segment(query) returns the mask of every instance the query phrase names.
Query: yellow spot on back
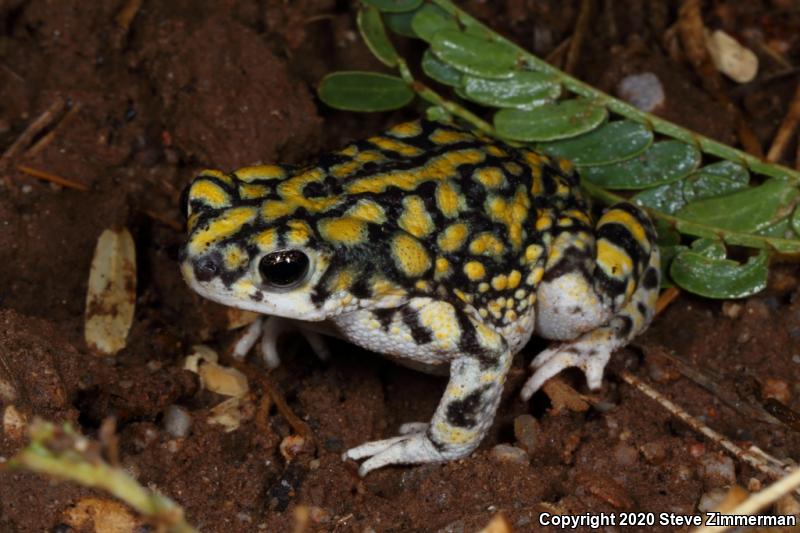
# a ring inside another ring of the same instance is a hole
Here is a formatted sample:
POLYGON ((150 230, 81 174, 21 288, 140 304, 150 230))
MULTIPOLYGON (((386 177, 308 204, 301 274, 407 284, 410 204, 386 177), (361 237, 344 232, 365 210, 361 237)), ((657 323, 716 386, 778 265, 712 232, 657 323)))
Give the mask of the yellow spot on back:
POLYGON ((351 246, 359 244, 365 241, 367 237, 367 225, 363 220, 347 217, 340 218, 325 218, 319 221, 317 226, 321 236, 327 241, 334 244, 341 244, 351 246))
POLYGON ((388 133, 394 136, 405 138, 419 135, 422 131, 421 125, 419 121, 408 121, 410 122, 401 123, 394 126, 388 130, 388 133))
POLYGON ((610 276, 622 279, 630 275, 633 270, 633 261, 626 251, 613 243, 606 239, 601 239, 597 241, 597 264, 604 272, 610 276))
POLYGON ((611 209, 602 216, 598 224, 598 228, 606 224, 613 223, 617 223, 623 225, 633 236, 640 245, 646 250, 650 249, 651 245, 647 237, 645 229, 635 217, 626 211, 619 209, 611 209))
POLYGON ((406 191, 414 190, 422 183, 428 181, 441 181, 455 176, 458 166, 466 164, 476 164, 482 161, 485 156, 481 151, 473 149, 447 152, 439 156, 430 159, 425 165, 412 169, 392 171, 362 178, 355 180, 347 185, 347 193, 352 194, 358 194, 367 192, 380 193, 390 186, 394 186, 406 191))
POLYGON ((218 170, 214 169, 203 169, 198 177, 198 179, 205 177, 212 177, 216 178, 221 181, 227 185, 233 185, 233 181, 231 177, 224 173, 218 170))
POLYGON ((372 162, 385 160, 387 158, 383 154, 377 151, 371 150, 366 150, 361 152, 355 156, 356 160, 362 163, 372 162))
POLYGON ((295 208, 302 207, 312 213, 318 213, 329 209, 340 202, 342 200, 337 196, 331 196, 319 198, 308 198, 304 196, 303 189, 309 184, 322 182, 325 177, 325 173, 319 168, 315 168, 305 171, 282 182, 278 187, 279 194, 284 199, 285 203, 295 208))
POLYGON ((373 296, 379 296, 383 297, 388 296, 403 296, 406 294, 406 290, 400 286, 390 281, 383 278, 379 278, 372 283, 372 290, 373 296))
POLYGON ((447 227, 438 237, 438 245, 441 250, 445 252, 452 252, 456 251, 462 247, 468 235, 468 229, 466 225, 462 223, 456 223, 447 227))
POLYGON ((361 166, 360 161, 352 160, 347 162, 336 165, 330 167, 330 172, 333 176, 337 178, 341 178, 346 177, 351 175, 358 170, 361 166))
POLYGON ((355 272, 351 269, 343 269, 334 273, 329 280, 327 289, 333 292, 346 291, 352 286, 357 276, 355 272))
POLYGON ((504 184, 506 180, 504 173, 500 168, 494 167, 485 167, 474 170, 472 177, 488 189, 498 188, 504 184))
POLYGON ((506 171, 518 177, 523 171, 522 167, 518 164, 514 162, 507 162, 503 164, 506 171))
POLYGON ((574 167, 571 161, 564 159, 559 159, 558 164, 562 171, 563 171, 567 173, 572 171, 574 167))
POLYGON ((457 186, 450 180, 441 182, 437 187, 436 192, 436 199, 437 205, 440 211, 445 217, 452 218, 456 217, 463 206, 464 199, 458 192, 457 186))
POLYGON ((552 220, 547 214, 543 214, 537 218, 535 226, 537 231, 544 231, 549 230, 552 224, 552 220))
POLYGON ((286 177, 285 169, 277 165, 258 165, 240 168, 234 172, 235 176, 242 181, 249 182, 257 180, 264 180, 281 179, 286 177))
POLYGON ((430 287, 427 281, 423 280, 418 280, 415 284, 415 288, 420 291, 425 292, 426 292, 430 291, 430 287))
POLYGON ((488 291, 490 287, 490 285, 489 284, 485 282, 481 282, 478 286, 478 288, 479 292, 484 293, 488 291))
POLYGON ((340 150, 336 153, 349 157, 354 157, 358 153, 358 149, 356 145, 352 144, 351 144, 340 150))
POLYGON ((531 244, 526 248, 525 253, 525 260, 529 263, 534 263, 538 261, 542 254, 544 250, 542 246, 534 244, 531 244))
POLYGON ((264 185, 258 184, 249 183, 245 183, 239 186, 239 194, 242 199, 255 199, 264 197, 269 191, 269 187, 264 185))
POLYGON ((437 277, 441 277, 449 272, 450 265, 448 260, 442 257, 438 257, 435 261, 435 272, 437 277))
POLYGON ((287 224, 290 229, 287 233, 286 237, 289 244, 297 246, 302 246, 307 243, 311 235, 311 229, 307 223, 301 220, 290 220, 287 224))
POLYGON ((189 192, 189 200, 199 200, 211 207, 216 208, 221 208, 230 205, 230 198, 227 192, 219 185, 213 182, 201 179, 193 183, 189 192))
POLYGON ((237 245, 228 245, 224 252, 223 259, 225 264, 225 268, 230 271, 236 270, 245 264, 249 258, 247 254, 237 245))
POLYGON ((499 256, 504 253, 505 248, 502 242, 496 237, 492 233, 484 232, 471 241, 469 248, 470 253, 477 255, 487 255, 495 257, 499 256))
POLYGON ((421 154, 422 150, 416 147, 391 138, 376 136, 368 139, 369 142, 384 150, 396 152, 406 157, 413 157, 421 154))
POLYGON ((497 291, 501 291, 506 289, 508 285, 508 279, 506 275, 496 275, 491 281, 491 286, 497 291))
POLYGON ((433 143, 442 145, 451 144, 459 142, 465 142, 474 141, 475 137, 468 133, 445 129, 438 128, 428 137, 433 143))
POLYGON ((377 224, 383 224, 386 220, 385 210, 373 200, 361 199, 346 212, 349 217, 358 219, 377 224))
POLYGON ((404 233, 397 233, 392 240, 391 250, 397 265, 398 269, 408 277, 420 277, 431 267, 431 260, 428 253, 422 244, 412 236, 404 233))
POLYGON ((507 152, 496 145, 491 144, 486 147, 486 151, 491 155, 497 157, 506 157, 508 156, 507 152))
POLYGON ((275 200, 270 200, 263 203, 261 210, 261 216, 267 221, 275 220, 275 219, 292 214, 297 208, 297 206, 283 201, 275 200))
POLYGON ((485 208, 491 219, 502 223, 507 226, 508 234, 508 240, 515 250, 521 248, 523 234, 522 225, 529 215, 530 203, 530 198, 524 186, 519 186, 511 202, 500 196, 492 196, 488 198, 485 204, 485 208))
POLYGON ((229 210, 210 222, 206 228, 197 232, 191 239, 190 248, 193 254, 199 253, 206 249, 209 244, 216 242, 232 235, 238 231, 246 224, 256 218, 257 212, 255 208, 249 207, 240 207, 229 210))
POLYGON ((512 270, 508 277, 508 288, 513 289, 519 286, 521 279, 521 273, 516 270, 512 270))
POLYGON ((277 232, 275 228, 270 228, 259 233, 255 235, 252 239, 255 244, 262 250, 267 251, 271 250, 275 248, 277 244, 277 232))
POLYGON ((426 208, 423 200, 419 196, 414 195, 403 198, 404 211, 400 216, 398 222, 399 227, 416 237, 423 237, 431 233, 434 229, 434 225, 431 217, 426 208))
POLYGON ((471 281, 479 281, 485 277, 485 269, 482 263, 475 261, 470 261, 465 264, 463 268, 464 272, 471 281))

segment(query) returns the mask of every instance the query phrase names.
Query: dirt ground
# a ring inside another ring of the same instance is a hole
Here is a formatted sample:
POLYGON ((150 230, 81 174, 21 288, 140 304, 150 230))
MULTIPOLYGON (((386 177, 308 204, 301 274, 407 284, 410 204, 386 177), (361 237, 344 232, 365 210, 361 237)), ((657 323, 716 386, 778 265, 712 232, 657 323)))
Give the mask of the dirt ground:
MULTIPOLYGON (((767 423, 729 407, 737 402, 800 412, 800 270, 791 264, 775 268, 766 292, 743 301, 722 303, 682 295, 633 346, 617 353, 589 410, 556 409, 543 391, 526 404, 518 398, 531 357, 545 345, 536 339, 515 360, 495 424, 477 452, 466 459, 443 465, 386 468, 359 479, 355 464, 341 461, 341 452, 366 440, 392 435, 403 422, 429 419, 445 380, 407 370, 347 344, 333 342, 333 360, 321 363, 301 340, 286 339, 282 366, 270 374, 254 356, 241 367, 250 379, 252 416, 232 432, 208 421, 211 409, 226 398, 202 389, 196 374, 183 369, 184 359, 198 342, 208 344, 224 355, 233 340, 224 309, 193 294, 182 281, 175 261, 182 238, 179 193, 202 166, 229 169, 258 162, 299 162, 420 112, 367 115, 332 112, 315 99, 314 85, 333 70, 380 68, 358 38, 349 2, 330 0, 144 1, 133 19, 125 22, 124 0, 0 0, 0 153, 7 153, 29 125, 48 110, 61 118, 0 165, 0 408, 12 406, 22 418, 72 422, 84 433, 95 438, 104 420, 115 416, 120 464, 143 484, 169 495, 185 508, 189 522, 205 532, 291 531, 300 523, 315 531, 399 532, 436 531, 455 533, 477 531, 500 511, 516 531, 549 531, 536 525, 539 512, 582 513, 639 511, 695 513, 701 500, 723 494, 733 483, 753 490, 771 479, 723 452, 619 378, 629 370, 742 447, 752 443, 779 459, 800 457, 799 425, 767 423), (135 320, 125 349, 109 359, 91 354, 82 336, 89 265, 99 233, 117 224, 129 228, 137 245, 138 283, 135 320), (265 387, 274 387, 314 435, 300 450, 280 452, 280 444, 296 432, 286 418, 264 401, 265 387), (719 390, 713 394, 681 375, 663 354, 674 354, 692 368, 711 375, 719 390), (51 185, 18 171, 21 164, 81 182, 87 191, 51 185), (164 414, 178 405, 192 420, 188 434, 179 437, 167 430, 164 414), (525 446, 529 457, 498 459, 497 444, 525 446)), ((598 1, 574 72, 610 93, 627 74, 654 71, 667 94, 661 115, 727 142, 736 142, 735 119, 704 87, 689 65, 669 52, 678 2, 598 1)), ((755 83, 723 85, 764 147, 768 147, 795 88, 800 60, 800 10, 793 0, 739 2, 718 0, 705 3, 704 22, 752 43, 763 67, 755 83)), ((0 470, 0 532, 95 531, 90 522, 74 518, 80 510, 110 498, 101 492, 16 471, 0 470)), ((470 1, 464 8, 541 56, 547 56, 574 31, 579 2, 547 0, 470 1)), ((0 458, 8 459, 26 443, 25 435, 7 426, 0 434, 0 458)), ((567 372, 563 381, 586 393, 580 374, 567 372)), ((411 43, 401 47, 412 55, 420 52, 411 43)), ((610 527, 604 531, 652 529, 610 527)), ((794 145, 785 162, 794 164, 794 145)))

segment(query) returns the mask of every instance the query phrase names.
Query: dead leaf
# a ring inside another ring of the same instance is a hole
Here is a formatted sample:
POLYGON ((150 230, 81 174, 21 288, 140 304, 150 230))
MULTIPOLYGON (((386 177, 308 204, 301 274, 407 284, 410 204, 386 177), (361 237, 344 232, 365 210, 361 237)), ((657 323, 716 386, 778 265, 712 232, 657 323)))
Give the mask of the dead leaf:
POLYGON ((128 229, 106 229, 98 239, 91 266, 86 302, 85 323, 85 339, 90 349, 101 355, 112 355, 125 347, 127 336, 133 321, 136 295, 136 260, 134 243, 128 229))

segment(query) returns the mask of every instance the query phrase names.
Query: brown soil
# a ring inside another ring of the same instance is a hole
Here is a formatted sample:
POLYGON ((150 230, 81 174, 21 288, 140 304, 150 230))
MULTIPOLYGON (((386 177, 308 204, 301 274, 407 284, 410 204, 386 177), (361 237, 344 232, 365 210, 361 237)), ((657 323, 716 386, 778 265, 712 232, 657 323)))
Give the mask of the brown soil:
MULTIPOLYGON (((539 512, 695 512, 701 495, 734 482, 751 488, 770 479, 736 460, 736 480, 709 472, 707 464, 724 462, 722 452, 618 378, 620 370, 632 371, 738 444, 754 443, 777 458, 800 457, 798 431, 748 418, 680 374, 659 353, 675 353, 694 367, 713 374, 724 394, 760 403, 771 395, 788 408, 800 411, 800 291, 796 266, 777 268, 766 292, 733 306, 682 295, 633 346, 616 354, 593 409, 556 412, 541 391, 527 404, 517 398, 531 358, 544 344, 535 341, 516 359, 495 424, 478 451, 469 458, 444 465, 386 468, 360 480, 352 463, 341 462, 341 451, 366 440, 394 434, 399 423, 429 418, 445 381, 405 369, 343 343, 333 343, 334 358, 321 363, 303 343, 286 340, 284 364, 269 377, 315 438, 288 463, 278 445, 295 431, 278 411, 258 412, 232 433, 207 422, 209 410, 225 398, 201 389, 196 375, 181 368, 191 346, 204 341, 224 353, 232 340, 223 309, 193 294, 181 280, 175 258, 182 239, 177 199, 199 167, 231 168, 258 162, 299 162, 417 112, 370 116, 332 112, 314 98, 314 84, 333 70, 380 68, 359 40, 348 2, 329 0, 256 0, 144 2, 126 32, 117 22, 124 0, 10 0, 0 3, 0 150, 5 152, 34 119, 61 98, 74 110, 41 148, 27 151, 0 170, 0 408, 12 406, 26 417, 72 422, 95 438, 104 419, 116 417, 121 464, 139 480, 180 502, 192 524, 207 532, 290 531, 307 511, 311 531, 476 531, 501 510, 516 531, 535 531, 539 512), (84 304, 91 256, 99 233, 116 224, 131 229, 138 253, 137 308, 127 347, 111 359, 90 354, 83 339, 84 304), (489 452, 499 443, 515 444, 514 419, 527 412, 537 419, 529 464, 496 461, 489 452), (20 163, 86 184, 88 193, 49 185, 16 171, 20 163), (164 411, 171 405, 183 406, 192 418, 190 434, 175 439, 164 428, 164 411)), ((661 78, 668 99, 660 114, 730 143, 737 138, 731 114, 706 93, 690 66, 666 53, 678 3, 595 2, 614 11, 594 13, 576 74, 610 92, 623 75, 650 70, 661 78)), ((764 146, 768 146, 794 92, 800 49, 800 15, 791 1, 718 2, 705 15, 705 22, 760 46, 762 72, 754 84, 725 86, 764 146)), ((0 532, 93 530, 88 522, 79 530, 66 525, 79 500, 103 493, 17 471, 0 470, 0 532)), ((465 8, 543 57, 573 32, 579 2, 523 0, 490 2, 473 0, 465 8)), ((253 404, 263 406, 266 369, 253 356, 243 368, 250 378, 253 404)), ((26 443, 24 435, 0 431, 0 457, 9 458, 26 443)), ((565 380, 585 392, 580 375, 567 372, 565 380)))

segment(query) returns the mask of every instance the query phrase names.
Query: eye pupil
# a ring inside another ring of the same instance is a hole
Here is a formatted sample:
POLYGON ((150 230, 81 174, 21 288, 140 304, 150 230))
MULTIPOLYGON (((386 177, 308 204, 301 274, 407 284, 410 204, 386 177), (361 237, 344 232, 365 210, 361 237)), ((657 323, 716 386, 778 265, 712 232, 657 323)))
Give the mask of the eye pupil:
POLYGON ((265 283, 277 288, 288 288, 298 283, 303 280, 308 270, 310 262, 308 257, 302 252, 298 250, 285 250, 270 254, 262 258, 259 264, 259 270, 265 283))

